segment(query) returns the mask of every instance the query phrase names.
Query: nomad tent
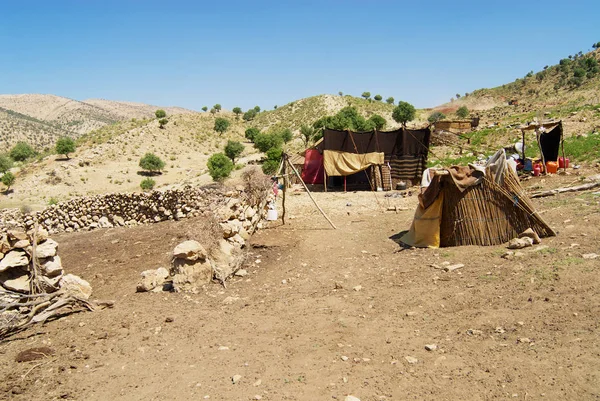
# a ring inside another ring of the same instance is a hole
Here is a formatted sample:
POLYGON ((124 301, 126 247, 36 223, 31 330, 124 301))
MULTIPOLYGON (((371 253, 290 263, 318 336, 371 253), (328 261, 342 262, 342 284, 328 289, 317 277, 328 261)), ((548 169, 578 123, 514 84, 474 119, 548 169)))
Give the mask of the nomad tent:
MULTIPOLYGON (((536 122, 520 127, 525 145, 525 140, 526 132, 534 131, 536 135, 537 141, 542 159, 542 163, 545 168, 547 161, 558 162, 559 152, 562 145, 562 156, 565 157, 564 150, 562 121, 557 121, 544 122, 538 123, 536 122)), ((525 160, 525 147, 523 144, 522 156, 523 160, 525 160)))
MULTIPOLYGON (((430 132, 429 128, 417 130, 401 129, 389 132, 382 132, 376 131, 364 132, 341 131, 329 129, 324 130, 322 141, 316 145, 316 149, 306 155, 306 163, 314 163, 320 158, 313 152, 317 150, 322 158, 323 174, 323 179, 330 177, 344 177, 344 183, 350 183, 356 188, 360 187, 373 189, 380 188, 390 190, 399 180, 412 181, 417 181, 425 168, 429 149, 430 132)), ((316 168, 305 165, 305 171, 314 172, 316 168)))
POLYGON ((555 232, 540 217, 523 191, 516 173, 507 163, 504 150, 499 150, 485 166, 452 167, 444 170, 426 170, 423 175, 423 186, 427 187, 419 197, 419 203, 410 230, 399 239, 408 246, 423 247, 440 247, 467 245, 498 245, 508 241, 530 227, 541 237, 555 236, 555 232))

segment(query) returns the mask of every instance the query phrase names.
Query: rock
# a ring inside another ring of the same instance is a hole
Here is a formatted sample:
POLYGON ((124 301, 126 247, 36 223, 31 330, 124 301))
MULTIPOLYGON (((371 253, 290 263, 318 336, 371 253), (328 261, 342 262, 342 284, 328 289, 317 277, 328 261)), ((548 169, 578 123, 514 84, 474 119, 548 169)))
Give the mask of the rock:
POLYGON ((358 292, 359 291, 363 290, 362 289, 362 286, 360 285, 356 285, 358 286, 353 287, 353 290, 358 292))
POLYGON ((39 258, 47 258, 55 256, 57 251, 58 243, 49 238, 45 241, 36 246, 36 256, 39 258))
POLYGON ((183 259, 175 259, 173 263, 172 273, 173 275, 173 287, 175 291, 196 291, 198 287, 208 283, 212 280, 213 274, 213 270, 212 266, 208 260, 200 261, 191 261, 183 259))
POLYGON ((142 272, 141 275, 142 276, 141 281, 137 285, 136 292, 146 292, 162 286, 169 275, 169 271, 164 267, 160 267, 160 268, 152 270, 147 270, 142 272))
POLYGON ((533 244, 537 244, 541 243, 541 240, 539 236, 533 229, 529 228, 520 234, 519 233, 519 238, 530 238, 533 240, 533 244))
POLYGON ((228 296, 221 302, 225 305, 230 305, 234 303, 239 300, 239 297, 228 296))
POLYGON ((525 238, 515 238, 509 241, 508 248, 511 249, 520 249, 528 247, 531 247, 533 244, 533 239, 528 237, 523 237, 525 238))
POLYGON ((113 219, 114 223, 120 226, 125 226, 125 220, 120 216, 114 216, 113 219))
POLYGON ((346 356, 341 356, 342 361, 348 361, 349 358, 346 356))
POLYGON ((62 277, 62 272, 61 274, 57 276, 52 278, 44 276, 41 277, 42 287, 45 292, 50 293, 57 291, 60 288, 59 283, 62 277))
POLYGON ((23 239, 25 240, 19 240, 15 242, 12 246, 13 249, 22 249, 26 248, 31 245, 30 241, 27 239, 23 239))
POLYGON ((104 228, 109 228, 113 227, 113 225, 106 216, 101 216, 103 217, 100 217, 97 223, 99 227, 104 228))
POLYGON ((80 297, 87 300, 91 296, 92 288, 90 284, 85 280, 75 275, 71 274, 67 274, 62 277, 59 283, 60 288, 68 294, 78 297, 80 297))
POLYGON ((7 233, 8 239, 12 241, 27 240, 28 240, 28 237, 26 232, 22 230, 9 230, 7 233))
POLYGON ((42 270, 43 275, 50 277, 55 277, 62 274, 63 270, 60 256, 57 255, 39 262, 42 270))
POLYGON ((417 312, 411 311, 409 312, 407 312, 406 315, 408 317, 416 316, 417 314, 417 312))
POLYGON ((462 264, 458 263, 460 264, 455 264, 446 266, 444 267, 444 271, 450 272, 458 269, 464 267, 464 264, 462 264))
POLYGON ((414 357, 410 356, 406 356, 405 359, 409 364, 416 364, 418 361, 418 359, 414 357))
POLYGON ((350 395, 349 395, 347 396, 346 396, 344 401, 360 401, 360 399, 354 396, 350 395))
POLYGON ((599 257, 600 257, 600 255, 599 255, 595 253, 590 253, 586 254, 583 254, 582 257, 584 259, 595 259, 599 257))
POLYGON ((0 253, 6 254, 7 253, 11 250, 11 246, 7 236, 6 234, 1 236, 0 237, 0 253))
POLYGON ((248 272, 244 269, 239 269, 233 274, 236 276, 240 277, 244 277, 248 275, 248 272))
POLYGON ((18 292, 23 293, 30 293, 30 278, 28 272, 19 268, 13 268, 0 273, 0 284, 5 288, 9 290, 18 292))
POLYGON ((207 256, 206 250, 204 248, 199 242, 193 240, 189 240, 183 242, 176 246, 173 252, 174 258, 180 259, 184 259, 188 261, 205 260, 207 256))
POLYGON ((220 223, 221 228, 223 232, 223 238, 227 239, 233 237, 238 231, 238 227, 234 225, 229 222, 224 222, 226 223, 220 223))
MULTIPOLYGON (((47 230, 40 226, 39 225, 38 230, 36 236, 37 242, 38 244, 42 242, 43 242, 49 238, 49 234, 47 230)), ((29 237, 33 239, 35 231, 35 230, 32 229, 27 233, 29 237)))
POLYGON ((219 346, 218 349, 220 351, 224 351, 229 350, 229 347, 225 346, 219 346))
POLYGON ((429 351, 434 351, 438 349, 436 348, 438 348, 436 344, 426 344, 425 347, 426 350, 429 351))
POLYGON ((0 262, 0 272, 4 271, 12 267, 20 267, 29 265, 29 259, 25 251, 18 250, 14 250, 9 252, 8 252, 0 262))
POLYGON ((484 333, 480 330, 474 329, 468 329, 467 332, 467 334, 472 335, 481 335, 484 333))
POLYGON ((242 376, 238 374, 237 374, 233 376, 232 377, 232 382, 233 384, 237 384, 242 378, 242 376))

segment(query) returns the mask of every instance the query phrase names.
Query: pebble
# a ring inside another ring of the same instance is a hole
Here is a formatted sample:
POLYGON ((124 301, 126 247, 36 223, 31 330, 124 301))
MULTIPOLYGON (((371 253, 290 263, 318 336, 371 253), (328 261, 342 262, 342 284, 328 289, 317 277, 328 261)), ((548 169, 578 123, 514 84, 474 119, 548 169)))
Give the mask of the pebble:
POLYGON ((243 277, 247 275, 249 275, 248 274, 247 270, 243 269, 239 269, 233 274, 238 277, 243 277))
POLYGON ((341 358, 343 361, 347 361, 349 358, 346 356, 341 356, 341 358))
POLYGON ((253 383, 254 388, 255 387, 257 387, 261 385, 262 384, 262 380, 260 379, 259 379, 257 380, 253 383))
POLYGON ((358 291, 362 290, 362 286, 360 285, 356 285, 358 286, 353 287, 353 290, 358 292, 358 291))
POLYGON ((444 271, 449 272, 456 270, 460 268, 464 267, 464 264, 458 263, 459 264, 455 264, 447 266, 444 267, 444 271))
POLYGON ((438 349, 436 348, 438 348, 436 344, 427 344, 426 343, 425 348, 427 351, 433 351, 438 349))
POLYGON ((406 315, 407 316, 413 316, 417 315, 417 312, 409 311, 411 312, 407 312, 406 315))
POLYGON ((405 359, 409 364, 414 364, 418 362, 418 359, 414 357, 410 356, 406 356, 405 359))
POLYGON ((589 254, 584 254, 582 255, 583 259, 595 259, 599 257, 600 257, 600 255, 599 255, 595 253, 587 253, 589 254))
POLYGON ((232 382, 233 384, 237 384, 242 378, 242 376, 238 374, 237 374, 233 376, 232 377, 232 382))
POLYGON ((224 351, 229 350, 229 347, 225 346, 219 346, 218 349, 220 351, 224 351))
POLYGON ((262 400, 262 397, 259 395, 255 395, 254 398, 254 400, 262 400))
POLYGON ((360 399, 354 396, 350 395, 349 395, 345 397, 345 401, 360 401, 360 399))

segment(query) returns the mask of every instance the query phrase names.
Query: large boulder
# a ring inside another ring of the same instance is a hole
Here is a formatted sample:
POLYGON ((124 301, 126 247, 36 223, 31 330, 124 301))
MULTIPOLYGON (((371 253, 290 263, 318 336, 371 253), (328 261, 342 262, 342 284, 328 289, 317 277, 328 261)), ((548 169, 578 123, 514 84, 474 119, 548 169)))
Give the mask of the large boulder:
POLYGON ((82 298, 87 300, 91 296, 92 288, 90 284, 85 280, 75 275, 71 274, 67 274, 62 277, 59 283, 60 288, 66 293, 77 297, 82 298))
POLYGON ((188 261, 205 260, 207 256, 206 250, 204 248, 199 242, 192 240, 188 240, 176 246, 174 250, 173 255, 175 259, 183 259, 188 261))
POLYGON ((13 267, 21 267, 29 265, 29 259, 25 251, 19 250, 12 250, 6 254, 0 262, 0 272, 1 272, 13 267))
POLYGON ((28 272, 20 268, 13 268, 8 270, 7 270, 0 273, 0 284, 5 288, 9 290, 18 292, 23 293, 28 293, 30 290, 30 277, 28 272))
POLYGON ((142 276, 141 280, 137 285, 137 291, 140 292, 152 291, 156 288, 161 288, 164 283, 169 276, 169 272, 165 267, 161 267, 153 270, 147 270, 142 272, 141 275, 142 276))
POLYGON ((213 276, 213 270, 210 261, 206 260, 202 261, 191 261, 183 259, 175 259, 173 263, 172 273, 173 275, 173 289, 178 292, 182 291, 187 292, 193 292, 197 291, 199 287, 210 282, 213 276))

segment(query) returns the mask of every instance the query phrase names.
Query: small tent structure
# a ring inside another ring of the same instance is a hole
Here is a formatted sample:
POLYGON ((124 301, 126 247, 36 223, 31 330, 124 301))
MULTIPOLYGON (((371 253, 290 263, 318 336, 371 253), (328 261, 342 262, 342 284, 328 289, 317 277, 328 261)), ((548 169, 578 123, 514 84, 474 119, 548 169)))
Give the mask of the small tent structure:
POLYGON ((508 241, 530 227, 541 237, 555 236, 555 232, 540 217, 523 191, 516 173, 507 165, 505 151, 501 150, 483 167, 474 166, 462 167, 455 166, 444 170, 426 170, 423 175, 423 186, 428 187, 419 197, 419 203, 410 230, 399 239, 408 246, 423 247, 442 247, 466 245, 498 245, 508 241))
MULTIPOLYGON (((563 131, 562 120, 557 121, 535 122, 520 127, 523 138, 523 143, 525 145, 526 137, 526 133, 535 132, 537 141, 542 159, 542 163, 544 167, 548 161, 558 162, 559 152, 562 146, 562 156, 565 157, 564 152, 563 131)), ((525 160, 525 146, 523 145, 522 150, 522 159, 525 160)))

